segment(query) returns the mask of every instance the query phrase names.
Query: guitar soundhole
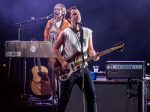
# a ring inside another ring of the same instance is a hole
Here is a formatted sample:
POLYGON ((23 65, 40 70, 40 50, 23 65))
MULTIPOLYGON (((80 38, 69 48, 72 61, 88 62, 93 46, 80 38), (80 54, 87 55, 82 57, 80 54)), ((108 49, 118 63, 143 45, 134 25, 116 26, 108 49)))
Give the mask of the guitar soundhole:
POLYGON ((48 73, 42 72, 38 72, 38 74, 42 79, 44 81, 48 81, 47 74, 48 73))

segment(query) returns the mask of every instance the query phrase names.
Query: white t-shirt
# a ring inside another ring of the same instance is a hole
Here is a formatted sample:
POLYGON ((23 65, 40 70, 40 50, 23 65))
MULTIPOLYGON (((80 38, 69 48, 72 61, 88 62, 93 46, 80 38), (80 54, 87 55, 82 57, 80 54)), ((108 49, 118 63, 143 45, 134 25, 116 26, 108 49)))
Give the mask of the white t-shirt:
MULTIPOLYGON (((78 52, 81 52, 81 48, 80 37, 80 32, 76 33, 70 28, 68 28, 64 30, 64 53, 63 55, 65 59, 67 59, 71 57, 73 55, 78 52)), ((88 45, 89 37, 92 37, 92 30, 88 28, 82 27, 83 29, 83 52, 85 53, 85 57, 87 57, 87 53, 88 45)))

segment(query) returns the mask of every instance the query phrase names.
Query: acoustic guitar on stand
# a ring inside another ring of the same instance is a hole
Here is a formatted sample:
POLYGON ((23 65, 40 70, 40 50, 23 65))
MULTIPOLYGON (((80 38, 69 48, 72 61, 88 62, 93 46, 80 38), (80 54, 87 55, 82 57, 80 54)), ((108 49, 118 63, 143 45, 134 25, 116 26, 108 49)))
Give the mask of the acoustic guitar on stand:
POLYGON ((34 66, 32 69, 33 79, 31 83, 31 89, 34 94, 39 96, 44 95, 44 96, 51 95, 52 90, 49 76, 48 75, 48 70, 45 66, 41 66, 41 63, 40 58, 37 58, 37 65, 39 66, 34 66))

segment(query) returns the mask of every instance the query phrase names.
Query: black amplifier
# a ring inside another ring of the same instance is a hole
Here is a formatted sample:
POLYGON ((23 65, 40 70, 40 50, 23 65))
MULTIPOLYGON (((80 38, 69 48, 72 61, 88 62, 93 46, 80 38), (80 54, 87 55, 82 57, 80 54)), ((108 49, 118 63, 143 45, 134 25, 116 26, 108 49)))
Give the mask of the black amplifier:
POLYGON ((109 79, 114 78, 129 79, 142 79, 145 73, 145 61, 106 61, 106 77, 109 79))

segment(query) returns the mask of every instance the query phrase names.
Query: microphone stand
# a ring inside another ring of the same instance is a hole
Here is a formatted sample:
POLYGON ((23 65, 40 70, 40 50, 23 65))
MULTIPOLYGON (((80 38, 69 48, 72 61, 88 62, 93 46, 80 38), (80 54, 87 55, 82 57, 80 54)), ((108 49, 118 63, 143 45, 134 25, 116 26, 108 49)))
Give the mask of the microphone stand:
POLYGON ((22 21, 24 22, 19 22, 12 24, 13 26, 16 25, 20 25, 18 26, 25 24, 33 22, 33 21, 44 20, 50 19, 54 14, 53 13, 47 16, 38 18, 33 17, 32 16, 30 20, 22 21))
POLYGON ((84 109, 83 107, 84 111, 82 112, 85 112, 85 97, 84 84, 85 80, 84 79, 84 68, 85 62, 84 58, 83 45, 83 40, 84 42, 83 35, 83 28, 82 28, 80 23, 77 25, 79 25, 80 33, 80 38, 81 48, 82 62, 81 68, 82 82, 82 89, 83 95, 82 93, 83 97, 83 103, 84 109))
MULTIPOLYGON (((24 22, 18 22, 11 25, 14 26, 19 26, 18 33, 18 40, 21 41, 21 39, 23 40, 23 38, 22 38, 21 38, 21 34, 22 28, 21 30, 22 26, 22 25, 31 23, 32 22, 40 20, 46 20, 51 18, 54 14, 53 12, 52 14, 51 14, 47 16, 38 18, 33 17, 32 16, 30 20, 22 21, 24 22)), ((24 97, 25 94, 26 96, 26 57, 24 57, 24 77, 23 81, 24 79, 23 86, 23 95, 21 97, 25 98, 24 97)), ((20 61, 19 59, 19 63, 20 65, 20 61)), ((11 62, 11 57, 10 60, 11 62)), ((22 35, 23 37, 23 33, 22 35)), ((20 73, 20 70, 19 71, 20 73)))

